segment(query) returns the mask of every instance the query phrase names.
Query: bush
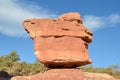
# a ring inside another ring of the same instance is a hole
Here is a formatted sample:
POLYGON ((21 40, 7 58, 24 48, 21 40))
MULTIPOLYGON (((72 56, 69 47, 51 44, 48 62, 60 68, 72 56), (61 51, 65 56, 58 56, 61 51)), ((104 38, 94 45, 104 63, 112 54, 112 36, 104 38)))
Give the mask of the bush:
POLYGON ((87 72, 100 73, 105 73, 110 75, 116 78, 119 78, 120 80, 120 65, 116 64, 117 65, 113 65, 106 67, 108 68, 98 68, 94 67, 91 65, 83 67, 79 67, 84 71, 87 72))
POLYGON ((7 55, 1 56, 0 59, 0 63, 1 61, 0 66, 0 71, 4 71, 8 72, 11 76, 17 76, 30 75, 35 74, 41 72, 43 72, 48 69, 49 68, 47 68, 37 60, 33 63, 19 62, 18 61, 20 60, 19 56, 18 56, 16 51, 13 51, 7 55))
POLYGON ((0 57, 0 70, 8 70, 8 68, 12 67, 13 63, 18 61, 19 59, 20 61, 18 54, 17 56, 17 52, 15 51, 13 51, 7 55, 1 56, 0 57))

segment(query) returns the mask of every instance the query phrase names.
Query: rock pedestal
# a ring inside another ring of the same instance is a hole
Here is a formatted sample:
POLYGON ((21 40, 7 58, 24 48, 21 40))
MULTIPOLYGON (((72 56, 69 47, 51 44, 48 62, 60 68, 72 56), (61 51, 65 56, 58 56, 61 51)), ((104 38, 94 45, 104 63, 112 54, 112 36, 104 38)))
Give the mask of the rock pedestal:
POLYGON ((61 15, 58 19, 33 19, 25 20, 23 24, 25 29, 29 34, 30 36, 34 41, 34 51, 37 58, 39 60, 46 66, 51 68, 55 67, 59 68, 76 67, 84 65, 91 63, 91 61, 88 55, 88 42, 89 44, 92 40, 92 35, 91 31, 90 31, 83 25, 82 24, 82 20, 81 16, 77 13, 69 13, 61 15))
POLYGON ((107 74, 99 73, 91 73, 83 72, 82 70, 74 69, 52 69, 50 70, 49 70, 43 73, 39 73, 35 75, 29 76, 20 76, 14 77, 10 80, 119 80, 117 79, 116 79, 113 77, 107 74))

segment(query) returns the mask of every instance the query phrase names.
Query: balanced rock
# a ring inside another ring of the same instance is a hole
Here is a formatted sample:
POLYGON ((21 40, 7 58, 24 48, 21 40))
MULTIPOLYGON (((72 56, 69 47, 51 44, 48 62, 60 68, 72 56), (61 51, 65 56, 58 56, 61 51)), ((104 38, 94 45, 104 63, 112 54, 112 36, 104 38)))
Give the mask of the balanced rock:
POLYGON ((73 13, 69 13, 61 15, 58 19, 33 19, 25 20, 23 24, 25 29, 29 34, 30 36, 34 41, 34 52, 38 60, 40 60, 45 66, 50 67, 75 67, 80 66, 91 63, 91 61, 88 55, 88 42, 89 44, 92 40, 92 32, 89 30, 83 25, 82 26, 82 21, 81 17, 78 13, 72 12, 73 13))

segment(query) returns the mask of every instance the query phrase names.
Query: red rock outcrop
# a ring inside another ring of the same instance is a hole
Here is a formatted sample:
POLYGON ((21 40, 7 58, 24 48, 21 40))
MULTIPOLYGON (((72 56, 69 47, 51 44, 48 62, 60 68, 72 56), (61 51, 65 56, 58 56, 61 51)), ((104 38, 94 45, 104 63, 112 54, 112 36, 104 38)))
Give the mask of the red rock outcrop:
POLYGON ((23 24, 26 31, 28 32, 30 36, 34 41, 34 48, 35 54, 38 59, 39 60, 45 65, 48 67, 75 67, 91 63, 91 61, 88 55, 88 42, 89 44, 92 40, 92 32, 87 29, 83 24, 82 26, 82 20, 81 16, 77 13, 76 13, 72 12, 74 13, 69 13, 61 15, 58 19, 33 19, 25 20, 23 24))
POLYGON ((119 80, 117 79, 116 79, 113 77, 107 74, 93 73, 87 73, 89 72, 85 73, 81 71, 83 70, 73 69, 52 69, 50 70, 49 70, 43 73, 35 74, 37 75, 27 76, 20 76, 14 77, 10 80, 119 80))
POLYGON ((62 68, 60 69, 53 69, 46 71, 43 73, 41 73, 29 76, 20 76, 14 77, 10 80, 118 80, 107 74, 91 73, 83 72, 82 70, 73 68, 67 68, 70 67, 75 67, 80 66, 91 63, 91 61, 88 55, 88 45, 92 40, 92 32, 88 30, 85 26, 82 25, 82 20, 81 16, 77 13, 68 13, 62 15, 57 19, 35 19, 25 20, 23 24, 26 31, 28 32, 30 36, 34 41, 34 48, 36 57, 45 65, 48 67, 62 68))

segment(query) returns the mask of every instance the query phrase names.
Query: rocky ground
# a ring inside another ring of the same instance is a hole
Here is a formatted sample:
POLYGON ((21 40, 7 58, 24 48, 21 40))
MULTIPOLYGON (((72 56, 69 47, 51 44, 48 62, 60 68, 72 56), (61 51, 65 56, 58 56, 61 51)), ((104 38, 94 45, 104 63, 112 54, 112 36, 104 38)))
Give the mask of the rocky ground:
MULTIPOLYGON (((97 73, 93 73, 85 72, 85 76, 84 79, 79 79, 82 80, 120 80, 120 79, 116 79, 113 77, 107 74, 97 73)), ((22 76, 16 76, 18 77, 14 77, 10 79, 11 78, 8 78, 0 77, 0 80, 32 80, 34 79, 30 78, 34 76, 26 76, 20 77, 22 76)), ((37 78, 35 80, 42 80, 38 78, 40 77, 39 76, 40 74, 35 75, 39 77, 35 77, 37 78)), ((73 80, 75 80, 74 78, 73 80)), ((49 78, 49 80, 50 80, 50 79, 49 78)), ((55 80, 56 80, 56 79, 55 78, 55 80)))
MULTIPOLYGON (((35 75, 29 76, 20 76, 14 77, 10 80, 120 80, 118 79, 117 79, 107 74, 99 73, 95 73, 83 72, 82 70, 72 69, 51 69, 53 70, 49 70, 43 73, 39 73, 35 75)), ((4 80, 8 80, 10 79, 6 79, 4 80)))

